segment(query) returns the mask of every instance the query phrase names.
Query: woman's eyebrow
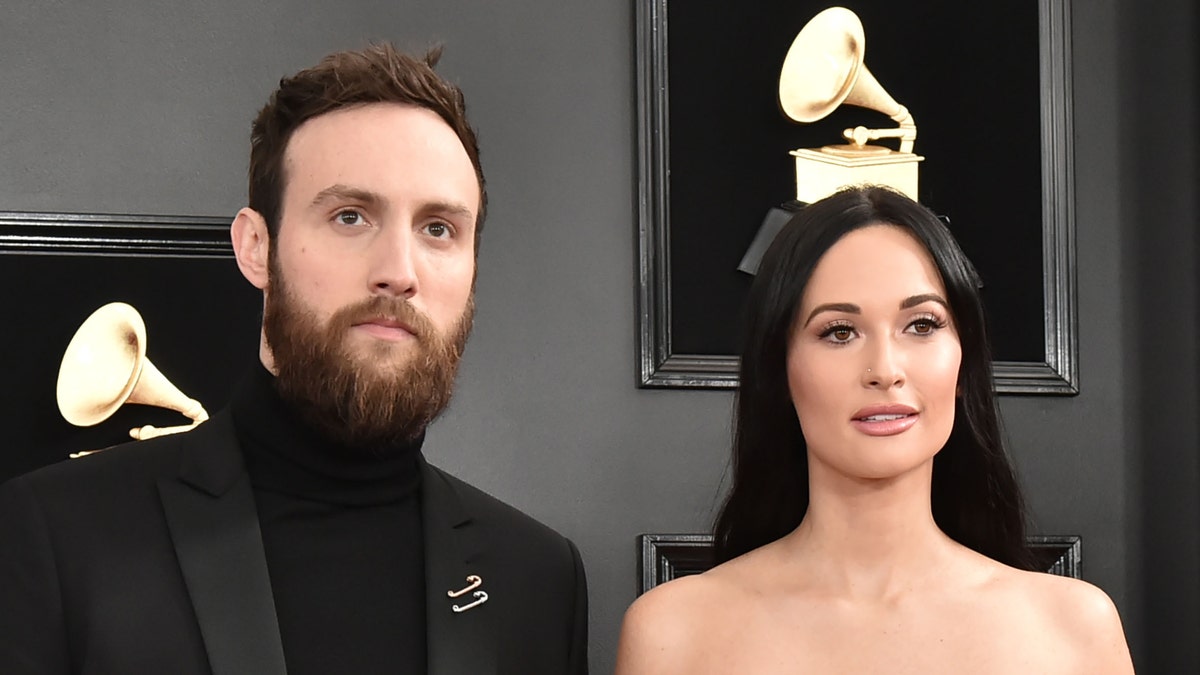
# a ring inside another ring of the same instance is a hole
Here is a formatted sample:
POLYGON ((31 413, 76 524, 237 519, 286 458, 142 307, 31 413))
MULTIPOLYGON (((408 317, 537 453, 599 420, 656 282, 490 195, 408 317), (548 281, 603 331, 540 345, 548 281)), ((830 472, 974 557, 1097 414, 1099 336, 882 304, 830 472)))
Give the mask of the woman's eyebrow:
POLYGON ((948 304, 944 298, 937 294, 930 293, 928 294, 921 294, 908 297, 900 303, 900 309, 908 309, 919 305, 926 302, 934 302, 943 306, 944 308, 949 309, 948 304))
POLYGON ((855 314, 861 314, 862 310, 859 306, 851 303, 827 303, 817 306, 809 315, 803 324, 805 328, 812 321, 814 317, 823 312, 831 311, 855 314))
MULTIPOLYGON (((861 307, 852 303, 825 303, 814 308, 802 325, 806 327, 818 314, 831 311, 852 314, 862 314, 861 307)), ((914 295, 904 299, 900 304, 900 309, 908 309, 926 302, 935 302, 948 309, 948 303, 938 294, 931 293, 914 295)))

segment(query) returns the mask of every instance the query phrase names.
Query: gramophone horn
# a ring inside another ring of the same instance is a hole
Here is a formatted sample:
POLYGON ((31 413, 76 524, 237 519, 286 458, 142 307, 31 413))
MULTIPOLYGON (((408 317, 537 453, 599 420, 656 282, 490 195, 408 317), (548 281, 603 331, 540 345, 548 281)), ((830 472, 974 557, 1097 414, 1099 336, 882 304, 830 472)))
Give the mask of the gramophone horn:
MULTIPOLYGON (((145 356, 146 340, 145 325, 139 313, 129 304, 115 302, 100 307, 81 324, 66 349, 59 370, 56 391, 59 410, 67 421, 78 426, 92 426, 108 418, 125 403, 135 403, 177 410, 198 423, 207 419, 208 415, 199 402, 186 396, 165 377, 145 356)), ((194 424, 160 429, 148 426, 129 431, 133 437, 141 439, 191 429, 194 424)))
POLYGON ((794 40, 785 58, 780 77, 779 98, 782 109, 793 120, 807 124, 822 119, 844 102, 884 113, 905 128, 911 127, 911 134, 905 134, 906 147, 902 145, 901 152, 911 152, 911 136, 915 139, 915 124, 907 109, 890 96, 865 66, 865 36, 861 21, 852 11, 841 7, 833 7, 820 12, 804 26, 794 40))

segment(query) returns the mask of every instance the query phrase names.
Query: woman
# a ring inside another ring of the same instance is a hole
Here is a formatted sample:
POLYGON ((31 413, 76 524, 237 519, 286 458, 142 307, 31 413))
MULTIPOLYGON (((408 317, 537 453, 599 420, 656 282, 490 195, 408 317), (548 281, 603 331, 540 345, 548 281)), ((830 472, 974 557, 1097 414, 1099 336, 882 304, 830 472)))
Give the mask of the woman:
POLYGON ((977 275, 943 224, 922 206, 885 187, 847 189, 803 209, 773 242, 752 288, 736 412, 732 488, 714 529, 718 567, 662 585, 639 598, 626 614, 618 657, 618 675, 681 673, 1132 673, 1132 666, 1117 612, 1105 593, 1082 581, 1035 572, 1024 544, 1022 500, 1001 444, 977 275))

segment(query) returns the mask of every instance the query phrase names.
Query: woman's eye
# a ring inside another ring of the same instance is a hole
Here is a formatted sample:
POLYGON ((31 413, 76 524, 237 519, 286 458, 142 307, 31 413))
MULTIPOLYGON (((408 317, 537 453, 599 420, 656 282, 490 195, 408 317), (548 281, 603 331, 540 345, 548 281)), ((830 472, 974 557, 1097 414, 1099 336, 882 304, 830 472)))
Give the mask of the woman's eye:
POLYGON ((854 330, 851 326, 845 325, 833 325, 824 329, 820 336, 823 339, 836 343, 844 343, 850 341, 854 335, 854 330))
POLYGON ((944 324, 935 319, 929 318, 923 318, 913 321, 910 325, 910 331, 915 334, 920 335, 929 335, 942 328, 944 324))

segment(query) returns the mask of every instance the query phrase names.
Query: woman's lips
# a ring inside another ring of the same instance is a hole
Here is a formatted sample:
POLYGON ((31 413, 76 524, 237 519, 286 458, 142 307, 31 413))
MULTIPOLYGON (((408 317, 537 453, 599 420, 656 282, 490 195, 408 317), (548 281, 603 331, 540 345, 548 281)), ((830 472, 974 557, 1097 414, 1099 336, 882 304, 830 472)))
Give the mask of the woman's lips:
POLYGON ((867 406, 856 413, 851 420, 852 425, 862 433, 872 436, 889 436, 903 433, 915 425, 919 418, 919 414, 915 409, 908 406, 895 404, 867 406))
POLYGON ((902 433, 916 424, 920 414, 913 413, 909 415, 897 417, 856 419, 852 420, 852 425, 862 433, 872 436, 889 436, 902 433))

